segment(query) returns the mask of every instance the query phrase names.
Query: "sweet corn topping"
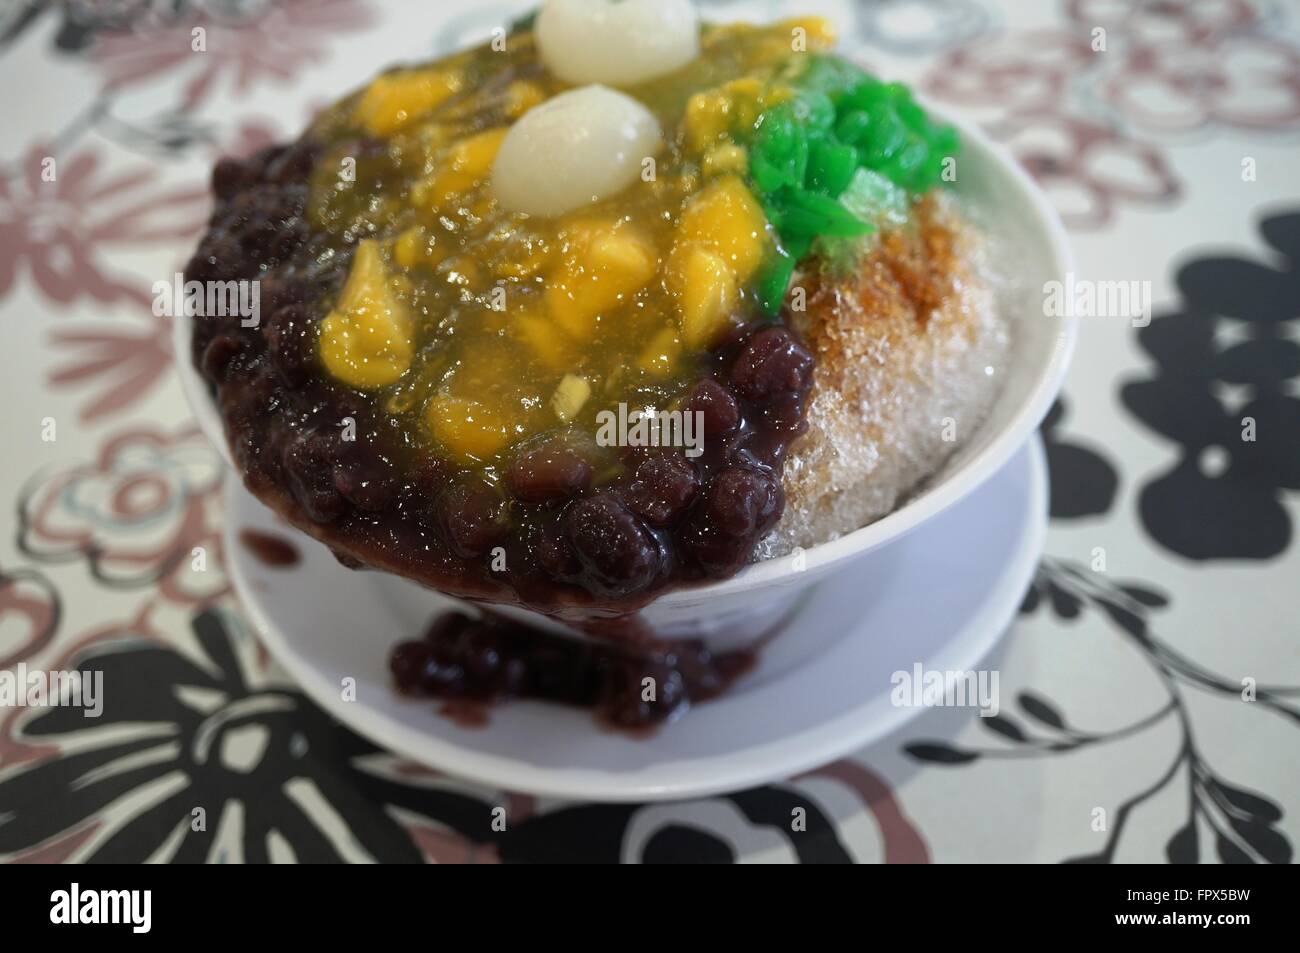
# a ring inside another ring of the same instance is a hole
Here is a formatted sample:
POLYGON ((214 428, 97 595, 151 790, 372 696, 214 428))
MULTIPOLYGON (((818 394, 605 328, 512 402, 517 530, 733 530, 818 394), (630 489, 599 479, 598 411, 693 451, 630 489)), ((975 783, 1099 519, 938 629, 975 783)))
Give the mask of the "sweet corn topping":
POLYGON ((326 372, 341 383, 377 395, 411 438, 466 466, 491 467, 520 442, 548 431, 581 427, 593 433, 596 414, 619 405, 672 407, 728 330, 778 308, 795 262, 819 234, 851 238, 870 229, 836 201, 875 143, 857 113, 896 117, 904 150, 941 141, 911 103, 882 84, 868 87, 861 71, 824 55, 835 39, 825 20, 806 18, 760 27, 741 25, 704 29, 700 56, 672 73, 620 90, 648 109, 663 131, 662 149, 635 157, 641 174, 621 191, 549 217, 505 212, 495 198, 492 168, 506 135, 518 119, 571 87, 542 66, 530 31, 512 32, 503 51, 487 45, 426 66, 388 73, 322 116, 311 132, 324 146, 312 175, 307 214, 338 257, 351 256, 347 277, 319 328, 319 358, 326 372))

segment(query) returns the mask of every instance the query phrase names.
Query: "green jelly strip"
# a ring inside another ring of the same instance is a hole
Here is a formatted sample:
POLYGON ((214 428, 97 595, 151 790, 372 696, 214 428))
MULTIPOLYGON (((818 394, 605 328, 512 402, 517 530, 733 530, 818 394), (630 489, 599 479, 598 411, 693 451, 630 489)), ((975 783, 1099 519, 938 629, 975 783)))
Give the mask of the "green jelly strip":
POLYGON ((759 276, 758 296, 767 315, 778 313, 795 266, 818 238, 855 238, 874 231, 874 226, 848 210, 838 199, 861 168, 876 172, 914 195, 940 184, 945 157, 955 156, 961 146, 955 129, 932 121, 903 84, 882 82, 853 65, 834 56, 812 55, 806 68, 793 82, 795 97, 762 113, 755 124, 749 144, 751 184, 777 233, 780 243, 759 276))

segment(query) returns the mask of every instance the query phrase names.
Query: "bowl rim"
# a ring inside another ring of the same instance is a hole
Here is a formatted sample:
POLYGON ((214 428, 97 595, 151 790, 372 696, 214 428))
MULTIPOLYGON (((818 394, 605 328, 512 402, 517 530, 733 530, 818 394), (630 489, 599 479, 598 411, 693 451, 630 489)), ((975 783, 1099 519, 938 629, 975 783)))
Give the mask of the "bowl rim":
MULTIPOLYGON (((747 566, 728 579, 671 590, 652 600, 645 608, 689 605, 713 597, 741 593, 799 574, 811 579, 811 575, 897 539, 959 501, 997 472, 1023 446, 1047 413, 1062 386, 1077 339, 1078 317, 1067 314, 1053 317, 1057 327, 1049 358, 1039 366, 1028 396, 997 435, 953 471, 880 519, 836 538, 802 550, 799 568, 789 556, 773 557, 747 566)), ((966 155, 974 151, 996 168, 1034 212, 1035 224, 1046 236, 1053 275, 1060 279, 1075 270, 1073 254, 1060 216, 1024 168, 1007 151, 976 126, 923 97, 918 97, 926 110, 959 130, 966 155)), ((223 425, 207 387, 190 360, 191 320, 183 315, 172 317, 173 355, 185 397, 204 435, 231 468, 238 472, 229 449, 223 425)))

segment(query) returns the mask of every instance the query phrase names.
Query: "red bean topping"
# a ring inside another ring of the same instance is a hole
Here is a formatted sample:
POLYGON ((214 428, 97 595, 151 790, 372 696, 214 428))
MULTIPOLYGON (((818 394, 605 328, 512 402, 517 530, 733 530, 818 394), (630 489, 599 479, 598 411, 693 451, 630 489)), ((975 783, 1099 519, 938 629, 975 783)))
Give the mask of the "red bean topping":
POLYGON ((779 516, 782 502, 779 484, 770 474, 742 466, 731 466, 719 473, 710 484, 706 498, 705 511, 710 522, 725 534, 735 537, 757 537, 771 528, 779 516))
POLYGON ((503 503, 496 491, 485 484, 458 484, 444 494, 441 503, 442 522, 450 544, 458 555, 467 558, 482 556, 505 538, 510 529, 505 519, 503 503))
POLYGON ((730 466, 721 471, 708 485, 704 498, 694 509, 682 536, 682 544, 692 561, 711 576, 725 576, 735 572, 747 559, 755 544, 775 525, 783 509, 784 499, 779 482, 766 472, 742 466, 730 466))
POLYGON ((814 359, 785 327, 770 327, 756 333, 743 348, 732 369, 732 383, 739 395, 756 403, 763 403, 779 395, 802 393, 810 385, 814 359))
POLYGON ((308 364, 312 351, 313 332, 304 307, 296 304, 289 304, 277 309, 268 320, 265 333, 270 360, 288 387, 297 388, 308 380, 308 364))
MULTIPOLYGON (((259 280, 263 321, 249 329, 232 320, 195 321, 192 357, 215 391, 237 462, 255 491, 280 489, 293 497, 311 521, 332 526, 325 536, 349 566, 397 562, 431 586, 495 586, 531 605, 569 598, 579 589, 596 604, 622 608, 669 584, 736 571, 779 516, 783 501, 779 483, 784 453, 803 427, 804 404, 812 378, 813 358, 788 329, 767 324, 737 329, 720 342, 680 407, 702 415, 704 455, 695 459, 659 448, 630 448, 613 455, 566 444, 524 448, 502 476, 507 493, 427 450, 418 424, 385 413, 385 395, 358 392, 322 374, 315 355, 317 328, 347 277, 347 255, 337 255, 337 237, 310 229, 306 220, 307 176, 321 149, 309 136, 290 146, 271 147, 245 160, 222 160, 212 174, 216 204, 209 231, 186 268, 186 280, 259 280), (598 487, 596 461, 615 456, 624 469, 615 482, 598 487), (356 442, 343 442, 339 424, 349 416, 357 423, 356 442), (510 557, 503 565, 484 557, 500 544, 510 557)), ((467 649, 456 665, 499 680, 508 664, 485 649, 477 655, 467 649)), ((454 673, 451 663, 440 657, 420 666, 431 686, 454 673)), ((349 154, 372 156, 382 164, 386 143, 360 140, 349 154)), ((590 688, 599 680, 589 671, 574 674, 563 689, 590 688)), ((614 720, 648 718, 633 698, 614 720)))
POLYGON ((535 530, 533 540, 533 551, 539 565, 552 578, 568 580, 577 577, 583 568, 572 545, 564 534, 560 522, 552 522, 538 526, 535 530))
POLYGON ((683 409, 689 412, 698 412, 702 414, 704 440, 718 439, 735 429, 740 422, 740 412, 735 399, 729 390, 709 377, 699 382, 684 403, 683 409))
POLYGON ((564 516, 565 533, 584 568, 584 583, 594 591, 613 596, 627 595, 645 588, 652 582, 660 567, 660 553, 656 542, 627 508, 611 493, 602 493, 577 502, 569 507, 564 516))
POLYGON ((665 526, 675 521, 695 499, 699 485, 699 478, 695 467, 682 453, 669 451, 645 457, 636 464, 633 473, 622 494, 628 508, 654 525, 665 526))
POLYGON ((575 451, 564 446, 543 446, 523 451, 517 456, 506 474, 506 481, 515 497, 525 503, 543 504, 567 500, 587 490, 591 484, 592 470, 590 463, 575 451))
POLYGON ((218 335, 209 342, 203 354, 202 361, 202 369, 204 376, 213 381, 221 381, 228 366, 243 348, 243 342, 238 338, 228 335, 218 335))
POLYGON ((332 434, 306 433, 291 439, 283 457, 283 467, 293 494, 310 518, 319 523, 329 523, 339 518, 348 508, 347 502, 332 482, 337 450, 331 443, 336 439, 332 434))

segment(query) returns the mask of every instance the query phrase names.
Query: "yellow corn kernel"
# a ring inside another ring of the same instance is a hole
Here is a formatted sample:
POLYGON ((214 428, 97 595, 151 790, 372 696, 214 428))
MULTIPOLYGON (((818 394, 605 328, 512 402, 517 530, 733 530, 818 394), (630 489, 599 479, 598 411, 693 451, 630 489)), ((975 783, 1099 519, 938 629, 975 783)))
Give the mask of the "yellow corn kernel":
POLYGON ((423 163, 427 157, 441 151, 450 144, 454 127, 430 121, 425 121, 418 124, 412 124, 388 138, 388 149, 394 160, 403 165, 415 166, 423 163))
POLYGON ((487 283, 483 271, 483 267, 472 255, 465 253, 448 258, 442 263, 441 272, 447 283, 464 288, 476 293, 485 290, 487 283))
POLYGON ((563 422, 567 422, 575 418, 590 396, 591 392, 590 384, 584 379, 572 374, 565 374, 551 397, 551 406, 558 418, 563 422))
POLYGON ((417 226, 413 226, 400 234, 394 241, 393 248, 393 258, 403 268, 412 268, 423 263, 424 243, 423 229, 417 226))
POLYGON ((616 307, 649 283, 657 270, 658 260, 653 246, 636 231, 622 223, 598 224, 584 223, 571 227, 565 260, 547 284, 545 300, 550 318, 574 338, 581 339, 591 336, 599 315, 616 307))
POLYGON ((702 167, 705 174, 711 176, 728 173, 742 175, 748 171, 748 152, 743 146, 729 142, 715 147, 706 153, 702 163, 702 167))
POLYGON ((757 76, 742 76, 714 88, 695 93, 687 103, 683 120, 688 147, 699 154, 705 152, 725 139, 728 135, 752 128, 763 111, 790 97, 790 91, 785 87, 772 85, 757 76))
POLYGON ((457 142, 450 151, 449 158, 452 168, 457 171, 480 177, 489 171, 502 141, 509 127, 500 127, 481 132, 457 142))
POLYGON ((516 336, 536 359, 552 371, 559 371, 573 365, 568 355, 566 339, 556 331, 553 325, 543 316, 529 312, 523 312, 513 316, 512 323, 516 336))
POLYGON ((506 126, 479 133, 454 143, 446 152, 437 171, 429 178, 415 184, 412 189, 412 199, 417 205, 432 209, 441 208, 486 180, 500 145, 507 131, 506 126))
POLYGON ((703 243, 714 249, 732 268, 739 284, 749 279, 762 261, 767 240, 765 216, 761 208, 741 179, 733 175, 727 175, 711 184, 688 203, 683 213, 678 231, 679 239, 684 243, 703 243))
POLYGON ((504 109, 509 118, 516 119, 532 108, 544 101, 545 97, 543 90, 535 83, 524 80, 516 80, 506 88, 504 109))
POLYGON ((410 318, 397 296, 380 254, 378 242, 367 239, 359 245, 346 283, 335 307, 321 323, 319 345, 322 362, 333 377, 357 389, 372 389, 394 383, 406 372, 412 360, 414 348, 410 318))
POLYGON ((637 359, 637 366, 643 370, 656 376, 661 376, 670 372, 677 357, 680 352, 681 342, 677 329, 673 327, 667 327, 658 332, 641 352, 637 359))
POLYGON ((683 341, 692 348, 707 347, 735 310, 738 300, 738 291, 736 273, 721 256, 702 243, 681 248, 677 255, 675 282, 678 290, 678 315, 683 341))
MULTIPOLYGON (((445 378, 445 392, 455 396, 483 400, 489 392, 494 394, 501 390, 505 382, 514 380, 519 376, 516 355, 497 334, 493 333, 482 338, 466 341, 460 350, 453 368, 445 378)), ((507 314, 486 309, 481 316, 483 320, 493 317, 508 318, 507 314)))
POLYGON ((800 39, 804 39, 804 48, 795 47, 796 52, 826 52, 832 50, 837 40, 836 30, 832 22, 824 17, 810 15, 791 18, 774 25, 772 30, 790 33, 792 41, 797 43, 800 39), (796 29, 803 32, 795 33, 796 29))
POLYGON ((467 398, 440 394, 431 399, 426 409, 426 420, 430 430, 436 440, 462 462, 481 462, 491 457, 504 447, 510 439, 510 430, 504 417, 498 412, 482 402, 467 398))
POLYGON ((653 275, 656 262, 654 249, 627 228, 619 232, 605 232, 594 235, 587 251, 588 263, 591 269, 610 278, 612 282, 624 289, 636 290, 643 286, 653 275))
POLYGON ((419 226, 412 226, 401 233, 393 242, 393 260, 404 269, 419 267, 434 267, 443 261, 449 251, 449 241, 439 241, 437 235, 419 226))
POLYGON ((731 102, 730 113, 733 130, 750 127, 755 123, 766 105, 764 93, 766 88, 763 81, 753 76, 746 76, 729 81, 723 85, 722 90, 731 102))
POLYGON ((354 107, 353 120, 373 134, 388 137, 431 110, 462 88, 463 81, 459 74, 442 70, 417 70, 385 74, 374 80, 364 91, 354 107))
POLYGON ((484 239, 490 247, 482 253, 489 262, 496 278, 526 279, 538 276, 549 263, 554 249, 559 243, 553 243, 554 235, 542 228, 525 230, 507 222, 492 227, 484 239))
POLYGON ((536 275, 549 263, 550 251, 543 241, 523 241, 509 243, 503 250, 503 254, 497 259, 494 269, 497 278, 513 278, 522 280, 536 275))
POLYGON ((731 99, 720 89, 711 89, 694 94, 687 102, 683 121, 688 144, 693 150, 702 151, 725 136, 732 127, 731 99))
POLYGON ((358 323, 337 312, 333 312, 320 323, 320 356, 327 370, 332 376, 350 386, 363 390, 379 388, 396 382, 407 370, 413 353, 409 338, 393 324, 374 322, 358 323))

